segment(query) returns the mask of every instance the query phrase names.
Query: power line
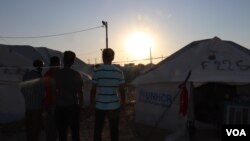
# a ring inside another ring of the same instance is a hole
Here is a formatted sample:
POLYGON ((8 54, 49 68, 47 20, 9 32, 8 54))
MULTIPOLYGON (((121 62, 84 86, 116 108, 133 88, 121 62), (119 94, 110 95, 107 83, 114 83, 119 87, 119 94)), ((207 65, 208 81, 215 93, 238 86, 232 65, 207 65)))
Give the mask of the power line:
POLYGON ((67 35, 72 34, 83 32, 99 28, 104 27, 103 25, 101 26, 100 26, 89 28, 76 31, 62 33, 47 35, 32 36, 0 36, 0 38, 4 38, 15 39, 13 38, 17 39, 21 39, 34 38, 45 38, 59 36, 67 35))
POLYGON ((129 63, 133 62, 144 61, 152 59, 153 60, 158 59, 162 59, 164 57, 157 57, 153 58, 148 58, 144 59, 132 60, 122 61, 112 62, 115 63, 119 63, 117 64, 122 63, 126 63, 131 62, 129 63))
POLYGON ((78 55, 90 55, 96 53, 100 53, 102 51, 100 50, 97 50, 88 52, 78 53, 78 55))
MULTIPOLYGON (((0 66, 0 71, 3 70, 17 70, 20 69, 18 70, 23 69, 33 69, 36 67, 32 66, 2 66, 4 65, 0 66)), ((47 69, 53 68, 57 68, 59 67, 48 66, 44 66, 40 68, 47 69)), ((82 68, 86 66, 82 65, 72 65, 72 67, 81 67, 82 68)), ((63 68, 62 64, 61 66, 60 64, 59 68, 63 68)))

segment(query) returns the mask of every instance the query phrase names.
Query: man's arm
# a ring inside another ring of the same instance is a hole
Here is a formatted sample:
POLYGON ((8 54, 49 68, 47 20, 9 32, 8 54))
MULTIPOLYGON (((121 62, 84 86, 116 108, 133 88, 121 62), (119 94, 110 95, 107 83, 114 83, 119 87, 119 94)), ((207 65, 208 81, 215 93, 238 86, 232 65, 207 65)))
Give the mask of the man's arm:
POLYGON ((96 86, 97 88, 96 84, 92 84, 91 92, 90 97, 90 107, 93 108, 94 108, 95 101, 96 93, 96 86))
POLYGON ((125 84, 121 84, 120 86, 119 84, 119 90, 121 102, 121 108, 123 109, 125 105, 126 98, 125 93, 125 84))
POLYGON ((83 87, 81 87, 78 91, 79 96, 79 100, 80 108, 83 108, 83 100, 84 102, 83 95, 83 87))

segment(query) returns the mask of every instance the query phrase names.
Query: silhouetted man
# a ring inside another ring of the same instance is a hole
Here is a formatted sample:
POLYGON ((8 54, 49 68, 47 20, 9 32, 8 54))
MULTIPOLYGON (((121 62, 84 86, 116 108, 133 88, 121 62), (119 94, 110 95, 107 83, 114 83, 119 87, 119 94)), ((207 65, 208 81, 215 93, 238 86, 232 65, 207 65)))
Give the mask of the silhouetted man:
POLYGON ((44 83, 42 79, 42 73, 43 61, 41 60, 34 60, 33 65, 34 69, 24 74, 23 78, 23 82, 21 90, 24 96, 26 108, 26 129, 27 141, 38 141, 41 132, 42 126, 42 104, 44 97, 44 83))
POLYGON ((94 137, 94 141, 101 141, 102 139, 102 133, 104 125, 105 118, 108 117, 111 137, 111 141, 118 141, 119 139, 119 133, 118 128, 119 130, 120 110, 124 107, 125 101, 125 96, 123 87, 124 81, 124 79, 123 72, 117 68, 113 65, 112 66, 112 62, 114 58, 114 52, 112 49, 108 48, 104 49, 102 53, 102 57, 104 64, 100 65, 94 72, 92 83, 91 96, 90 103, 91 101, 91 110, 95 105, 95 116, 94 137), (120 92, 120 98, 119 100, 118 91, 120 92))
POLYGON ((55 112, 56 120, 56 125, 58 130, 59 136, 59 141, 67 141, 68 132, 67 131, 70 126, 70 130, 71 128, 72 141, 80 141, 80 136, 79 132, 80 124, 80 109, 83 105, 83 81, 80 74, 76 71, 72 69, 71 68, 74 62, 75 58, 76 57, 74 52, 70 51, 66 51, 65 50, 63 59, 64 67, 63 69, 58 70, 56 74, 55 75, 55 82, 56 90, 58 94, 56 98, 56 108, 55 112))
POLYGON ((54 56, 50 58, 50 67, 48 71, 44 74, 45 90, 44 108, 46 113, 45 120, 46 139, 46 141, 56 141, 57 137, 56 130, 55 117, 54 113, 55 109, 55 99, 57 94, 54 88, 53 87, 53 79, 55 75, 55 73, 59 70, 60 66, 60 61, 59 57, 55 56, 54 56))

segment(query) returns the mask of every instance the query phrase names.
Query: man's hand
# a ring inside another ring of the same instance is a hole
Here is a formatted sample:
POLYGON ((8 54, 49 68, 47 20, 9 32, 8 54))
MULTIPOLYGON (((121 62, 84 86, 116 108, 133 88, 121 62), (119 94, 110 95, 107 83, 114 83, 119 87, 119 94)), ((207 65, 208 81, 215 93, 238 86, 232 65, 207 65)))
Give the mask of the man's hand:
POLYGON ((90 96, 90 100, 89 113, 91 116, 94 112, 95 106, 95 104, 96 91, 97 85, 96 84, 92 84, 92 86, 90 96))

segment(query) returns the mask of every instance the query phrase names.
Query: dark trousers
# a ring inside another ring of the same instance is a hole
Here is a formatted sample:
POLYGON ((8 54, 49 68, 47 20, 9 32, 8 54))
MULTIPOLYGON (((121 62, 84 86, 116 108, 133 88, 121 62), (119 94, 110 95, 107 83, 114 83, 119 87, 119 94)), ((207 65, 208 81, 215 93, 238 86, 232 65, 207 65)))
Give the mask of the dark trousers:
POLYGON ((102 110, 96 109, 95 112, 95 117, 94 134, 94 141, 102 141, 102 132, 104 127, 104 123, 106 116, 108 117, 110 130, 111 141, 118 141, 119 139, 119 127, 120 113, 120 109, 112 110, 102 110))
POLYGON ((47 108, 45 111, 46 115, 44 119, 45 127, 44 125, 45 129, 46 137, 46 141, 57 141, 57 131, 55 121, 55 115, 54 110, 55 112, 54 108, 47 108))
POLYGON ((74 106, 61 107, 57 107, 55 111, 56 125, 58 130, 59 140, 60 141, 67 141, 68 131, 69 126, 71 130, 72 140, 73 141, 80 141, 80 136, 79 132, 80 126, 80 122, 79 118, 80 114, 80 109, 78 105, 74 105, 74 106))
POLYGON ((42 118, 42 110, 40 109, 36 110, 26 110, 26 131, 27 141, 38 141, 39 139, 42 128, 43 121, 42 118))

